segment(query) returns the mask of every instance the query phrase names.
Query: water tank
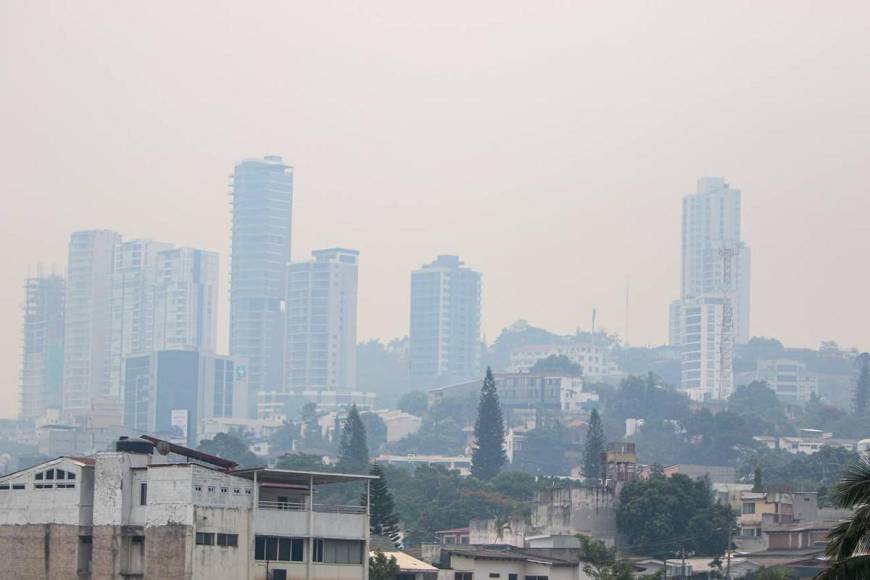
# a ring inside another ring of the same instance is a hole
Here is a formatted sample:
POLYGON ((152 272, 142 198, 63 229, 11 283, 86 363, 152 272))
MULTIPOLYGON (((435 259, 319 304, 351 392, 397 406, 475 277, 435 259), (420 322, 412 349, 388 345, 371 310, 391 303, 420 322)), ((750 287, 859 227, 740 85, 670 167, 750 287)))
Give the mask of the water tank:
POLYGON ((137 438, 132 439, 125 437, 121 437, 116 443, 116 451, 121 452, 143 454, 152 454, 154 448, 153 444, 145 440, 137 438))

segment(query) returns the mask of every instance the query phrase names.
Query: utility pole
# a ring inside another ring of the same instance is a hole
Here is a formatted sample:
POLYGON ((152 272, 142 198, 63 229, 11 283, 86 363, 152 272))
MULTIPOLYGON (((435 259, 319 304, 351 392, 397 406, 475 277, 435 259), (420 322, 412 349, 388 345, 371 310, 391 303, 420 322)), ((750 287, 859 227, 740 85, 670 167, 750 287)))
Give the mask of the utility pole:
POLYGON ((726 574, 725 576, 726 580, 731 580, 731 552, 732 538, 733 522, 729 522, 728 533, 728 537, 726 549, 726 574))

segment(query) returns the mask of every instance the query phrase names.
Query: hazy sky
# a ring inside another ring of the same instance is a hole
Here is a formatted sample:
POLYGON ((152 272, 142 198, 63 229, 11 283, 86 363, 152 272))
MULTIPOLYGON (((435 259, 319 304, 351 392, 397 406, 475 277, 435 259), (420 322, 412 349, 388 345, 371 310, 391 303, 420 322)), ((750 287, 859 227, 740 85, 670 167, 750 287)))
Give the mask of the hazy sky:
MULTIPOLYGON (((410 271, 441 253, 455 253, 484 274, 483 319, 487 340, 518 317, 561 332, 588 325, 592 306, 598 306, 600 325, 624 333, 625 278, 631 276, 630 339, 634 345, 666 340, 668 301, 678 296, 680 196, 693 191, 698 175, 722 175, 743 192, 744 238, 752 248, 752 334, 781 337, 789 345, 816 346, 823 338, 870 349, 868 241, 870 215, 870 4, 863 2, 414 2, 47 2, 3 0, 0 4, 0 273, 0 416, 16 414, 23 278, 38 261, 64 271, 69 233, 75 229, 112 228, 129 238, 147 237, 219 251, 226 276, 229 233, 228 178, 237 159, 276 153, 295 167, 293 257, 302 260, 315 248, 342 245, 361 251, 359 337, 393 337, 407 333, 410 271)), ((223 327, 226 316, 226 286, 222 287, 223 327)))

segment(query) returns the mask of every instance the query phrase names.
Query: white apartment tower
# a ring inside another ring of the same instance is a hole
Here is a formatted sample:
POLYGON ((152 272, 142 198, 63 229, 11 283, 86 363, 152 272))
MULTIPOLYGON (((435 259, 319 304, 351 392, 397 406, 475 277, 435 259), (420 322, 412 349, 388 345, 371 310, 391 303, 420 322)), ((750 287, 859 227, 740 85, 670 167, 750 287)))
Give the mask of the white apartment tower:
POLYGON ((112 323, 111 344, 110 389, 108 394, 114 397, 120 397, 123 378, 123 358, 133 354, 154 351, 156 300, 157 296, 158 260, 158 253, 172 248, 171 244, 144 239, 119 243, 115 249, 112 283, 112 323))
POLYGON ((727 297, 707 297, 682 300, 680 308, 680 326, 679 331, 682 337, 681 387, 693 401, 726 400, 734 390, 733 359, 734 346, 731 333, 728 329, 728 319, 730 306, 727 297))
POLYGON ((442 255, 433 262, 412 273, 411 280, 410 345, 410 371, 412 381, 419 386, 433 386, 477 378, 480 374, 481 343, 480 338, 481 312, 481 274, 465 266, 458 256, 442 255))
POLYGON ((109 393, 110 378, 112 313, 111 309, 113 264, 115 247, 121 240, 121 236, 115 232, 107 230, 91 230, 72 233, 69 248, 68 269, 64 329, 63 404, 64 411, 80 414, 90 411, 92 399, 109 393))
POLYGON ((249 384, 252 393, 280 390, 283 386, 286 321, 285 310, 287 269, 290 260, 293 170, 277 156, 268 156, 262 159, 246 159, 236 164, 232 180, 232 225, 230 293, 230 355, 246 359, 249 384))
POLYGON ((313 260, 291 264, 288 271, 286 376, 285 385, 287 389, 314 389, 347 390, 356 386, 356 341, 357 317, 358 254, 356 250, 334 248, 314 251, 313 260))
POLYGON ((219 276, 219 257, 217 253, 186 247, 165 250, 157 254, 154 341, 154 350, 196 349, 203 353, 214 353, 216 349, 219 276))
POLYGON ((706 177, 698 180, 696 193, 684 197, 682 213, 682 251, 681 298, 670 305, 669 318, 669 338, 672 345, 684 347, 682 385, 695 399, 720 399, 728 396, 733 388, 733 356, 735 344, 745 343, 749 339, 750 275, 750 251, 741 239, 741 191, 732 188, 723 178, 706 177))
POLYGON ((28 278, 25 283, 25 300, 23 314, 23 340, 21 382, 21 418, 32 419, 42 416, 49 409, 60 409, 62 405, 63 342, 64 338, 65 279, 57 275, 44 275, 40 272, 36 277, 28 278))

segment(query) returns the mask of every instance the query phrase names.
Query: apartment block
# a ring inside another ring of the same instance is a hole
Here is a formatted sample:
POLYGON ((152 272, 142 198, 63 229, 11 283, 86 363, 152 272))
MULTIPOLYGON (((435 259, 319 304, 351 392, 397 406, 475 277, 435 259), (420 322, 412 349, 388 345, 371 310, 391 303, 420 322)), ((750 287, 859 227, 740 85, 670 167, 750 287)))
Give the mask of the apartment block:
POLYGON ((368 506, 326 503, 317 492, 331 485, 356 483, 364 493, 371 477, 333 473, 326 474, 260 468, 239 470, 233 462, 156 439, 119 440, 116 450, 87 458, 61 457, 0 478, 0 555, 5 575, 20 580, 158 578, 162 580, 284 580, 290 578, 312 580, 366 580, 369 535, 368 506))
POLYGON ((20 417, 27 419, 33 419, 42 416, 49 409, 60 409, 62 405, 62 391, 64 344, 64 319, 66 290, 64 277, 56 275, 41 275, 25 280, 25 300, 23 308, 22 344, 22 368, 20 381, 21 407, 20 417))

